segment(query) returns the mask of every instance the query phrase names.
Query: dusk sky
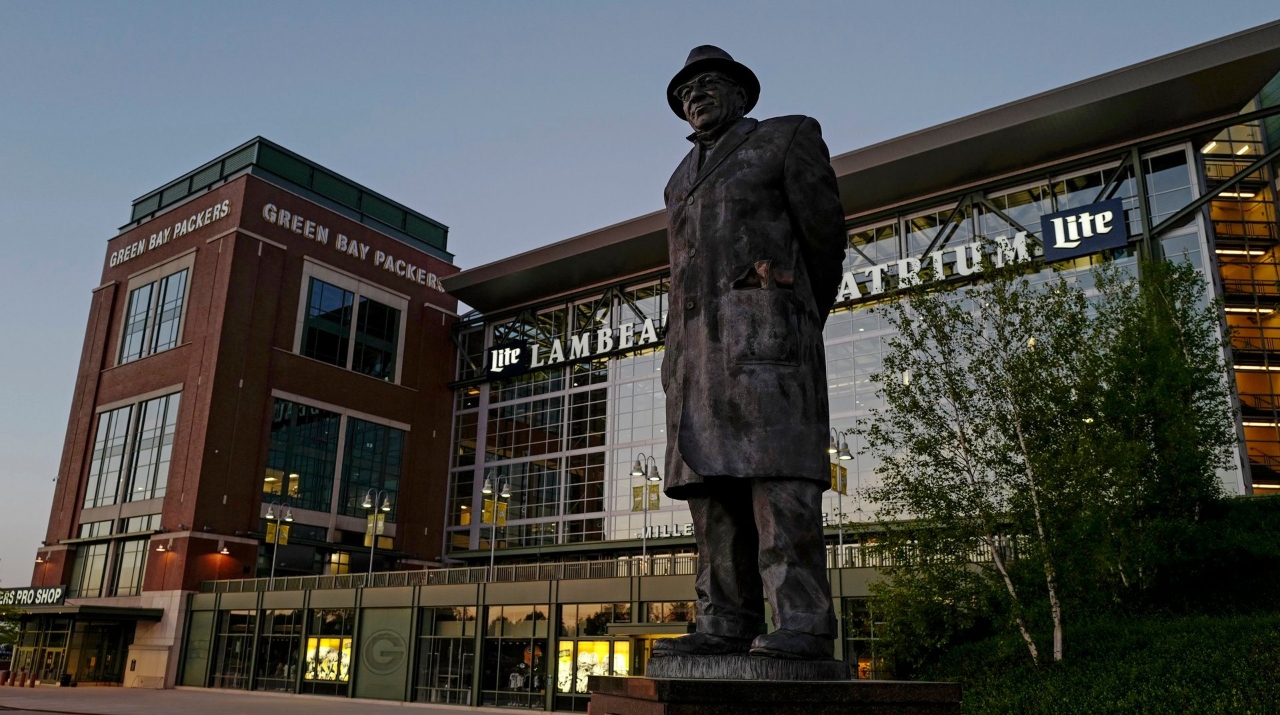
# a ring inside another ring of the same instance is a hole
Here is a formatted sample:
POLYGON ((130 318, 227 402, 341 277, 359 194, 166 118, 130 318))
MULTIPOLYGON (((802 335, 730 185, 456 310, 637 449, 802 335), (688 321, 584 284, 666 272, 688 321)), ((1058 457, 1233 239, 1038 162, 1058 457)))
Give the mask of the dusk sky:
POLYGON ((1276 0, 1238 0, 1228 6, 1209 2, 798 2, 371 2, 65 3, 0 1, 0 287, 6 309, 0 323, 0 586, 26 586, 46 527, 92 290, 100 283, 107 242, 129 218, 130 201, 259 134, 450 226, 449 246, 466 269, 662 208, 662 186, 688 147, 686 126, 671 113, 662 94, 694 45, 718 44, 755 71, 763 86, 755 118, 801 113, 816 116, 835 155, 1278 19, 1276 0))

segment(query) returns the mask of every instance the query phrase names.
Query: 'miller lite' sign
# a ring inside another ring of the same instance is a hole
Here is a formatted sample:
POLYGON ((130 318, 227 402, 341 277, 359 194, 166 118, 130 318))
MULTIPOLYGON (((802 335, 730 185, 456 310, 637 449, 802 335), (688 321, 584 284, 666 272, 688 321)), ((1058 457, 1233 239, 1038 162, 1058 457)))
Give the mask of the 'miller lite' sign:
POLYGON ((1122 199, 1114 199, 1087 206, 1045 215, 1041 219, 1044 259, 1049 262, 1079 257, 1106 249, 1126 247, 1130 238, 1122 199))
POLYGON ((558 338, 553 340, 549 350, 544 353, 540 344, 525 342, 508 342, 491 346, 486 353, 485 375, 487 379, 492 380, 518 376, 530 370, 596 357, 618 350, 626 350, 657 344, 659 340, 652 318, 647 318, 640 324, 624 323, 616 329, 604 327, 594 331, 585 331, 569 337, 567 353, 563 342, 558 338))

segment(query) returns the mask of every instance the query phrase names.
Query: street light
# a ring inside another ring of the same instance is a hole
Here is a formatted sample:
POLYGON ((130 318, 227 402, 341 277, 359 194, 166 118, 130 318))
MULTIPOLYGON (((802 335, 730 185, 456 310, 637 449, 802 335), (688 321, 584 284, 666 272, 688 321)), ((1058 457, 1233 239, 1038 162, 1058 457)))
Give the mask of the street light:
POLYGON ((288 508, 287 501, 281 500, 274 500, 268 503, 268 508, 265 517, 269 521, 276 520, 276 527, 274 533, 271 565, 269 583, 269 590, 274 590, 274 574, 276 566, 278 548, 281 533, 283 529, 283 525, 277 520, 276 507, 279 507, 283 512, 283 522, 293 522, 292 510, 288 508))
MULTIPOLYGON (((498 516, 500 500, 505 499, 509 500, 512 495, 509 486, 509 482, 504 481, 498 497, 494 499, 493 508, 491 512, 491 555, 489 573, 489 581, 494 581, 493 575, 495 565, 496 547, 496 534, 498 526, 498 516)), ((490 479, 486 478, 481 494, 492 495, 493 491, 490 479)))
MULTIPOLYGON (((362 508, 372 511, 378 503, 380 511, 386 513, 391 512, 391 507, 388 493, 384 490, 377 490, 369 487, 361 504, 362 508)), ((371 514, 369 521, 371 549, 367 581, 366 586, 371 584, 378 531, 376 514, 371 514)))
MULTIPOLYGON (((644 477, 647 482, 657 482, 661 480, 656 461, 652 455, 647 456, 643 453, 639 453, 630 475, 644 477)), ((645 483, 642 487, 642 503, 643 519, 642 542, 642 567, 647 568, 647 543, 649 500, 649 485, 645 483)))
MULTIPOLYGON (((847 444, 846 437, 853 432, 853 428, 838 432, 833 426, 830 430, 831 437, 827 451, 829 455, 835 455, 838 461, 849 461, 854 458, 847 444)), ((838 547, 835 563, 836 568, 841 568, 843 563, 843 542, 844 520, 848 515, 843 512, 843 492, 840 488, 838 473, 834 484, 837 495, 838 547)))

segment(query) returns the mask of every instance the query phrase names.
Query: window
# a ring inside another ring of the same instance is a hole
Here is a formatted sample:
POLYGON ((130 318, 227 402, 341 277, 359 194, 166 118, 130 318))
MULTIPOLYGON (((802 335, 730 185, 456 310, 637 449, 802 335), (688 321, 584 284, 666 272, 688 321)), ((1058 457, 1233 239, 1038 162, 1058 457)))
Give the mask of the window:
POLYGON ((300 609, 266 610, 262 612, 261 632, 258 642, 257 662, 254 689, 259 690, 283 692, 293 692, 298 668, 301 661, 299 652, 304 611, 300 609))
POLYGON ((153 514, 125 519, 121 533, 126 534, 158 530, 161 525, 161 514, 153 514))
POLYGON ((119 358, 121 364, 176 347, 179 343, 188 277, 188 269, 184 268, 166 276, 130 289, 128 298, 119 358))
POLYGON ((396 382, 401 348, 402 321, 407 304, 406 300, 333 272, 307 264, 306 297, 298 346, 301 355, 389 382, 396 382))
POLYGON ((313 609, 311 616, 311 622, 306 645, 302 692, 338 695, 345 695, 349 685, 352 650, 352 637, 354 622, 354 609, 313 609))
POLYGON ((131 485, 128 501, 136 501, 165 496, 177 418, 180 394, 176 393, 144 402, 140 407, 139 422, 134 446, 131 485))
POLYGON ((94 544, 82 544, 76 548, 70 585, 68 591, 68 597, 79 598, 95 598, 101 596, 108 555, 109 543, 103 542, 94 544))
POLYGON ((215 660, 213 669, 211 687, 233 689, 248 689, 249 676, 256 617, 256 611, 228 611, 220 613, 215 660))
MULTIPOLYGON (((385 490, 391 509, 386 515, 386 521, 395 522, 399 480, 401 472, 405 432, 401 430, 355 418, 350 416, 347 421, 347 436, 344 454, 343 477, 343 498, 340 513, 349 516, 365 517, 372 512, 361 505, 368 489, 385 490)), ((373 507, 380 510, 380 501, 373 507)))
POLYGON ((393 381, 395 377, 395 365, 398 342, 400 311, 365 297, 361 297, 358 311, 352 367, 354 371, 386 381, 393 381))
POLYGON ((274 405, 267 463, 264 477, 263 490, 265 494, 287 497, 294 507, 323 511, 329 511, 336 464, 341 415, 312 406, 276 398, 274 405))
MULTIPOLYGON (((561 607, 561 620, 558 628, 560 637, 569 638, 607 635, 609 623, 631 623, 631 603, 613 603, 611 604, 568 604, 561 607)), ((663 605, 656 603, 649 603, 650 607, 663 605)))
POLYGON ((645 604, 645 622, 652 623, 665 623, 696 622, 696 603, 691 601, 678 601, 676 602, 650 602, 645 604))
POLYGON ((307 305, 307 313, 302 348, 302 355, 325 362, 345 367, 347 363, 354 294, 336 286, 311 278, 307 305))
POLYGON ((871 610, 869 600, 864 598, 846 598, 840 600, 839 606, 845 641, 845 661, 857 666, 857 678, 862 679, 874 679, 888 677, 886 666, 878 652, 878 630, 882 623, 876 620, 871 610))
POLYGON ((470 705, 475 653, 476 613, 474 607, 438 607, 422 609, 417 671, 413 698, 415 702, 449 703, 470 705))
POLYGON ((164 497, 175 436, 180 393, 174 393, 143 402, 100 413, 90 463, 84 507, 89 508, 114 505, 119 500, 122 479, 125 473, 130 474, 128 501, 164 497))
POLYGON ((490 607, 483 654, 481 683, 482 705, 504 707, 542 708, 546 682, 546 660, 544 650, 547 637, 547 625, 546 606, 526 606, 490 607))
POLYGON ((120 481, 124 469, 129 425, 133 408, 127 406, 99 414, 95 440, 91 460, 84 504, 85 508, 114 505, 117 501, 120 481))
POLYGON ((109 536, 112 532, 113 520, 106 520, 81 524, 78 531, 78 538, 82 539, 109 536))
POLYGON ((117 551, 115 573, 111 590, 113 595, 120 596, 133 596, 141 593, 146 563, 149 539, 131 539, 117 542, 117 551))

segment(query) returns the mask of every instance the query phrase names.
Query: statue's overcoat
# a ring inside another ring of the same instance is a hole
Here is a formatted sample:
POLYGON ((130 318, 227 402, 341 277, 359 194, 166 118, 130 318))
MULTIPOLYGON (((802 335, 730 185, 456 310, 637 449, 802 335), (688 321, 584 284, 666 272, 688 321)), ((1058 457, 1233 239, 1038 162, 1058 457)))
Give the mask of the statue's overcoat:
POLYGON ((673 174, 665 190, 671 277, 662 382, 666 394, 667 450, 665 492, 675 498, 688 498, 707 475, 744 478, 797 477, 829 483, 829 419, 823 327, 839 286, 846 241, 843 213, 834 174, 818 123, 810 117, 789 116, 760 121, 744 117, 728 128, 707 153, 697 142, 673 174))

